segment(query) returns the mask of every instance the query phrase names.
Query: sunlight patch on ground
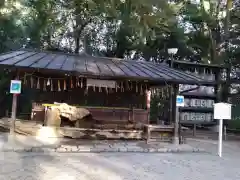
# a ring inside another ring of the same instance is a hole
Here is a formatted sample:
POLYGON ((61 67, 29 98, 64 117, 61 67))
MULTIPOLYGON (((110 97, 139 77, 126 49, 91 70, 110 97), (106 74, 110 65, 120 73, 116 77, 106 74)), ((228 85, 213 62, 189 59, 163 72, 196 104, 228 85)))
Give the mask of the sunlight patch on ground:
POLYGON ((36 139, 40 141, 41 142, 52 144, 56 143, 57 141, 58 143, 58 138, 56 138, 57 136, 56 129, 51 127, 41 127, 41 129, 37 132, 36 139))

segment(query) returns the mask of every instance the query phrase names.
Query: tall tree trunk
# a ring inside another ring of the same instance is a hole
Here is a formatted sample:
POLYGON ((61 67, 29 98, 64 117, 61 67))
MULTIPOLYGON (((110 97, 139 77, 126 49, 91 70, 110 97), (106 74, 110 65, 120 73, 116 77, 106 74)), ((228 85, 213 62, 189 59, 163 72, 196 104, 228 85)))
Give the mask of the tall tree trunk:
POLYGON ((211 43, 210 54, 211 62, 214 63, 218 63, 216 62, 218 58, 217 59, 217 54, 216 47, 217 49, 216 43, 216 39, 214 38, 212 30, 208 27, 210 41, 211 43))
POLYGON ((75 21, 79 24, 75 27, 74 33, 75 39, 75 48, 74 53, 77 53, 78 55, 80 48, 80 39, 86 26, 93 21, 91 20, 93 19, 89 19, 85 21, 83 20, 79 20, 79 19, 75 21))
POLYGON ((231 60, 228 55, 229 47, 229 30, 230 14, 230 10, 232 7, 232 0, 227 0, 226 7, 226 15, 224 25, 224 47, 225 49, 223 57, 226 60, 224 61, 227 68, 226 75, 226 82, 223 87, 222 100, 222 101, 227 102, 228 100, 230 89, 231 82, 230 81, 230 76, 232 67, 232 63, 231 60))
POLYGON ((78 54, 80 49, 80 37, 76 37, 75 40, 75 48, 74 53, 78 54))

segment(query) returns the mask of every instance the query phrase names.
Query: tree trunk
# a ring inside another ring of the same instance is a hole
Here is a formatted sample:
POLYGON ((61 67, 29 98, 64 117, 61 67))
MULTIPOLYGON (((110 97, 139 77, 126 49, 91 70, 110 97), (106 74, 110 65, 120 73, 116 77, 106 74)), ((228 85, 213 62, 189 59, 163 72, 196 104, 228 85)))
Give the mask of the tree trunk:
POLYGON ((74 53, 78 54, 79 53, 80 45, 80 37, 77 37, 75 40, 75 48, 74 53))
POLYGON ((230 58, 229 60, 228 52, 229 48, 229 28, 230 14, 230 10, 232 6, 232 0, 227 0, 226 9, 226 15, 224 25, 224 29, 225 37, 224 35, 225 48, 225 52, 223 57, 225 58, 225 63, 227 68, 226 77, 226 83, 224 84, 223 91, 223 101, 226 102, 228 101, 229 92, 230 88, 230 75, 232 67, 232 63, 230 58))

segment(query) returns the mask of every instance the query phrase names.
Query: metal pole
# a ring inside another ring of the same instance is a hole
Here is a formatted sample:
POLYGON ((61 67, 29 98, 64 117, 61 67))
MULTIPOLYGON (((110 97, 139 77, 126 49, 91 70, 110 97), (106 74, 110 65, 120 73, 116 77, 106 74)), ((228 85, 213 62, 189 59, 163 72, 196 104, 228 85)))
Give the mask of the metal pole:
POLYGON ((219 140, 218 145, 218 153, 219 157, 222 157, 222 135, 223 125, 223 121, 221 118, 219 121, 219 137, 218 142, 219 140))

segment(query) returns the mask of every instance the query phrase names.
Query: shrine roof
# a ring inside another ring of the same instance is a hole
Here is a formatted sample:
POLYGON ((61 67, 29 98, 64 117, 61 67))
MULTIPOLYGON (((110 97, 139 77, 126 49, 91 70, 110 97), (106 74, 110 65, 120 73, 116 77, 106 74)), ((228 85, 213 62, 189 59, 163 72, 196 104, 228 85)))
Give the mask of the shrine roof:
POLYGON ((6 53, 0 55, 0 67, 3 66, 19 68, 28 68, 41 70, 42 69, 53 70, 62 72, 66 73, 67 72, 75 73, 81 75, 94 77, 99 78, 112 79, 117 78, 134 79, 151 81, 158 82, 163 82, 183 84, 189 84, 212 85, 217 83, 214 81, 205 80, 198 76, 175 69, 171 68, 166 64, 162 63, 157 63, 142 61, 124 60, 122 59, 112 58, 91 56, 86 54, 79 54, 79 55, 67 53, 63 53, 44 51, 21 49, 22 50, 13 51, 6 53))

